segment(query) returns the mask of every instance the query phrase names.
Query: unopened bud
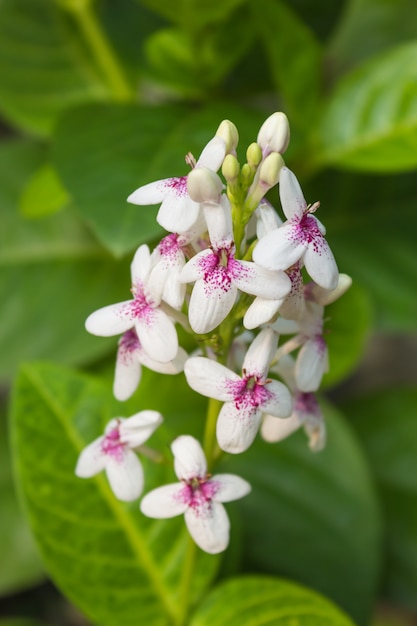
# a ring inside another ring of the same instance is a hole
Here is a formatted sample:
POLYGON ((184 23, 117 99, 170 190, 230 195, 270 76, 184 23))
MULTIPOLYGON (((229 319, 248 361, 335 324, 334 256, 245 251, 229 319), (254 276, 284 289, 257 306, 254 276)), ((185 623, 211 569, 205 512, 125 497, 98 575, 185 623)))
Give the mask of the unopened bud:
POLYGON ((254 168, 258 167, 262 160, 262 150, 260 146, 255 142, 248 147, 246 154, 247 161, 250 166, 254 168))
POLYGON ((240 169, 239 163, 236 157, 231 154, 227 154, 223 162, 222 169, 222 173, 224 177, 228 183, 232 183, 236 181, 239 175, 240 169))
POLYGON ((284 161, 281 155, 277 152, 271 152, 265 159, 262 163, 260 167, 259 182, 270 189, 278 183, 280 170, 284 165, 284 161))
POLYGON ((264 156, 272 152, 278 152, 282 154, 288 146, 290 137, 290 130, 287 116, 281 112, 276 112, 267 118, 260 128, 257 138, 257 143, 261 146, 264 156))
POLYGON ((222 182, 218 175, 210 169, 202 167, 196 167, 187 175, 187 187, 190 198, 196 202, 209 202, 218 203, 219 201, 223 186, 222 182))
POLYGON ((352 278, 346 274, 339 274, 338 283, 334 290, 325 289, 314 283, 308 284, 306 287, 308 298, 323 306, 330 304, 341 297, 350 287, 352 283, 352 278))
POLYGON ((231 121, 227 120, 223 120, 219 126, 216 132, 216 136, 221 137, 224 141, 226 145, 226 153, 235 153, 238 144, 239 138, 238 131, 235 125, 231 121))

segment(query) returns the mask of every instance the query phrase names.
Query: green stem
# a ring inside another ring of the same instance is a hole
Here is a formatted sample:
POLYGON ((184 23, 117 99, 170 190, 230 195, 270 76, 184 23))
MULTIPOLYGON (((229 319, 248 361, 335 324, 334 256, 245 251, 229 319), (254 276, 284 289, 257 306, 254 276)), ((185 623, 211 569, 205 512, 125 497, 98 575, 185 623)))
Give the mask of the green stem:
POLYGON ((207 461, 208 470, 211 471, 213 462, 217 456, 216 426, 218 417, 222 402, 216 399, 210 398, 208 404, 207 414, 204 437, 204 450, 207 461))
POLYGON ((79 2, 63 2, 62 5, 73 14, 88 44, 97 63, 106 79, 108 85, 115 99, 119 101, 132 101, 134 98, 134 93, 114 52, 92 8, 92 4, 91 0, 79 2))
POLYGON ((197 553, 197 546, 193 539, 189 535, 187 549, 182 567, 182 575, 179 590, 179 603, 178 608, 179 610, 175 620, 175 626, 183 626, 186 624, 190 603, 192 578, 194 573, 195 564, 197 553))

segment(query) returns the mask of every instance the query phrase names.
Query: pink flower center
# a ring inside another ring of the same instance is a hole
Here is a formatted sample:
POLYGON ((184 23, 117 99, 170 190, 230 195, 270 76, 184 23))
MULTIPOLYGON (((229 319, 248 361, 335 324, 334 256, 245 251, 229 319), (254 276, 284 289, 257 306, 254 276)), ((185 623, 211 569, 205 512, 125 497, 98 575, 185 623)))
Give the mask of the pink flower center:
POLYGON ((181 197, 188 195, 187 186, 187 176, 181 177, 175 177, 167 180, 165 184, 174 192, 176 196, 181 197))
POLYGON ((206 506, 210 504, 214 496, 219 489, 220 485, 214 480, 207 479, 207 477, 202 478, 198 477, 186 481, 178 496, 181 502, 194 509, 195 512, 201 512, 206 506))
POLYGON ((267 382, 257 375, 251 375, 245 376, 239 381, 228 381, 226 387, 233 393, 235 406, 237 410, 247 413, 247 412, 252 413, 261 406, 263 406, 272 396, 271 392, 267 389, 267 382))
POLYGON ((102 443, 102 450, 105 455, 110 456, 114 460, 120 463, 123 459, 125 454, 126 444, 122 443, 120 439, 119 425, 113 429, 108 432, 105 436, 102 443))
POLYGON ((158 246, 158 250, 162 256, 172 258, 176 256, 181 249, 178 240, 178 234, 172 233, 162 239, 158 246))
POLYGON ((308 392, 300 392, 294 395, 294 412, 299 413, 303 415, 310 415, 319 416, 321 413, 317 400, 314 393, 308 392))

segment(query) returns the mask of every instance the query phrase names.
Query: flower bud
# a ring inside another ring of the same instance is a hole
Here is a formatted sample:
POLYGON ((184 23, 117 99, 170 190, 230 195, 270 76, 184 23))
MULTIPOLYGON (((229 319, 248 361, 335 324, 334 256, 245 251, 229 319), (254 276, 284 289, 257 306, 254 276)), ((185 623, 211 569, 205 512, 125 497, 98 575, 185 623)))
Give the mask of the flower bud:
POLYGON ((248 148, 246 154, 247 161, 250 166, 256 169, 262 160, 262 152, 261 148, 258 144, 254 142, 248 148))
POLYGON ((219 126, 215 135, 223 139, 226 145, 226 153, 235 153, 238 144, 239 138, 238 131, 235 125, 231 121, 227 120, 223 120, 219 126))
POLYGON ((240 169, 239 163, 236 157, 231 154, 227 154, 223 162, 222 169, 222 173, 224 177, 228 183, 232 183, 236 181, 239 175, 240 169))
POLYGON ((282 154, 288 146, 290 136, 290 132, 288 120, 285 114, 281 112, 276 112, 266 119, 259 131, 257 138, 257 142, 262 148, 264 155, 267 155, 272 152, 277 152, 282 154))
POLYGON ((278 183, 280 170, 284 165, 284 160, 278 152, 271 152, 265 159, 260 166, 260 170, 259 181, 261 185, 265 186, 269 189, 278 183))
POLYGON ((190 198, 194 201, 199 203, 208 202, 218 203, 220 198, 221 193, 223 186, 222 182, 218 175, 210 169, 202 167, 197 167, 188 174, 187 181, 187 187, 190 198))
POLYGON ((305 287, 307 291, 306 295, 315 302, 323 306, 325 306, 330 304, 341 297, 349 289, 352 284, 352 278, 346 274, 339 274, 338 283, 335 289, 331 290, 325 289, 314 283, 309 284, 305 287))

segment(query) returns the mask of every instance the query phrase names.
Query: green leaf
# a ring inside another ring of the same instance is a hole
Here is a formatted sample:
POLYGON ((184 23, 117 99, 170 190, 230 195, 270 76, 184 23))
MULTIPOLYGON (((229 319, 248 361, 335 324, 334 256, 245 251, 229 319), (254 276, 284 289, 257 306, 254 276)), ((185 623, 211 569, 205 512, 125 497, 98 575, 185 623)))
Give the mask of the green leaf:
POLYGON ((140 244, 162 234, 162 230, 155 221, 157 207, 142 207, 126 203, 127 196, 141 185, 163 178, 185 175, 188 171, 183 158, 190 150, 197 158, 205 145, 214 135, 221 121, 228 117, 238 125, 244 149, 256 136, 263 119, 262 114, 226 103, 219 103, 203 109, 193 109, 177 106, 150 107, 115 105, 92 105, 78 108, 66 114, 58 126, 55 138, 54 163, 65 186, 73 198, 78 208, 88 221, 103 244, 117 256, 124 254, 140 244))
POLYGON ((328 600, 312 591, 290 582, 276 578, 264 576, 252 576, 248 577, 231 579, 214 589, 204 601, 192 618, 190 626, 319 626, 354 626, 350 619, 328 600))
MULTIPOLYGON (((76 478, 74 468, 80 451, 103 431, 103 427, 111 418, 120 414, 120 405, 113 400, 110 388, 91 378, 49 364, 32 364, 23 367, 17 380, 12 407, 14 452, 18 477, 30 522, 48 571, 55 582, 63 591, 89 618, 103 626, 126 626, 139 623, 162 626, 170 624, 180 610, 178 598, 185 550, 188 540, 188 535, 181 517, 169 520, 152 520, 141 515, 137 503, 126 504, 116 500, 103 474, 87 480, 76 478)), ((210 582, 217 569, 219 558, 200 552, 190 600, 195 601, 210 582)), ((146 490, 174 479, 171 465, 156 465, 145 459, 146 490)), ((168 445, 168 432, 163 430, 158 436, 168 445)))
POLYGON ((2 209, 2 228, 0 234, 0 295, 2 303, 2 323, 0 331, 0 378, 10 377, 20 361, 37 358, 53 358, 58 361, 70 363, 81 363, 105 354, 114 341, 92 337, 84 330, 85 318, 94 310, 104 305, 123 300, 129 295, 130 282, 128 262, 114 263, 92 238, 73 211, 66 210, 39 220, 25 220, 18 210, 18 204, 24 184, 42 164, 44 157, 42 148, 28 142, 19 141, 3 145, 0 149, 0 201, 2 209))
POLYGON ((27 523, 22 513, 17 497, 12 476, 11 462, 9 450, 5 416, 1 414, 0 425, 0 500, 1 504, 0 531, 0 552, 1 556, 0 569, 0 596, 5 596, 26 589, 42 580, 44 576, 40 560, 31 534, 27 523))
POLYGON ((328 61, 332 68, 333 73, 338 74, 374 55, 390 48, 402 42, 409 41, 417 37, 417 6, 414 0, 365 0, 351 0, 347 4, 347 9, 327 49, 328 61))
POLYGON ((416 609, 417 605, 417 441, 417 424, 416 419, 417 391, 413 389, 383 390, 360 397, 346 404, 345 408, 369 456, 370 463, 373 469, 385 516, 386 530, 386 556, 384 578, 384 587, 385 595, 401 605, 416 609))
POLYGON ((165 18, 169 21, 179 25, 189 32, 194 34, 203 27, 214 22, 220 22, 226 19, 231 12, 245 2, 245 0, 178 0, 175 4, 166 2, 166 0, 139 0, 140 3, 165 18))
POLYGON ((43 217, 54 213, 65 207, 69 202, 69 197, 66 191, 62 186, 59 179, 56 174, 55 170, 48 164, 39 168, 30 179, 24 190, 20 200, 20 208, 23 215, 28 218, 34 218, 43 217))
POLYGON ((271 77, 278 93, 283 98, 285 105, 285 112, 290 116, 291 124, 300 129, 309 129, 317 108, 320 95, 321 73, 321 48, 313 33, 285 3, 278 0, 260 0, 252 6, 253 19, 266 51, 269 62, 271 77))
POLYGON ((55 2, 51 0, 39 0, 35 3, 30 0, 3 0, 0 4, 0 109, 3 115, 19 127, 42 135, 49 134, 56 119, 65 108, 81 102, 102 99, 108 97, 108 91, 100 78, 73 25, 67 21, 55 2))
POLYGON ((417 164, 417 43, 413 42, 394 48, 362 65, 342 79, 337 85, 324 112, 320 131, 318 151, 316 157, 316 166, 330 165, 342 168, 372 172, 398 172, 415 168, 417 164))
POLYGON ((373 319, 370 299, 366 291, 357 284, 353 284, 349 290, 337 301, 326 307, 325 312, 325 339, 329 349, 330 371, 323 377, 323 386, 327 388, 340 382, 354 370, 363 355, 370 333, 373 319))
POLYGON ((417 215, 413 205, 417 186, 417 174, 406 174, 394 176, 372 176, 326 171, 305 187, 306 199, 311 202, 320 199, 321 205, 318 216, 327 228, 327 239, 335 255, 340 271, 351 275, 354 282, 366 289, 373 302, 375 323, 380 329, 399 332, 416 329, 417 310, 417 293, 415 287, 417 272, 417 258, 415 254, 415 234, 417 227, 417 215))
POLYGON ((246 548, 246 565, 248 569, 286 576, 320 591, 337 603, 361 624, 367 623, 373 604, 380 571, 381 524, 379 511, 369 471, 360 447, 344 421, 335 409, 327 404, 322 406, 325 414, 328 438, 325 450, 315 454, 309 450, 305 434, 300 432, 277 444, 268 444, 258 439, 247 452, 228 461, 226 467, 249 481, 252 486, 251 494, 239 502, 245 524, 244 544, 246 548))

